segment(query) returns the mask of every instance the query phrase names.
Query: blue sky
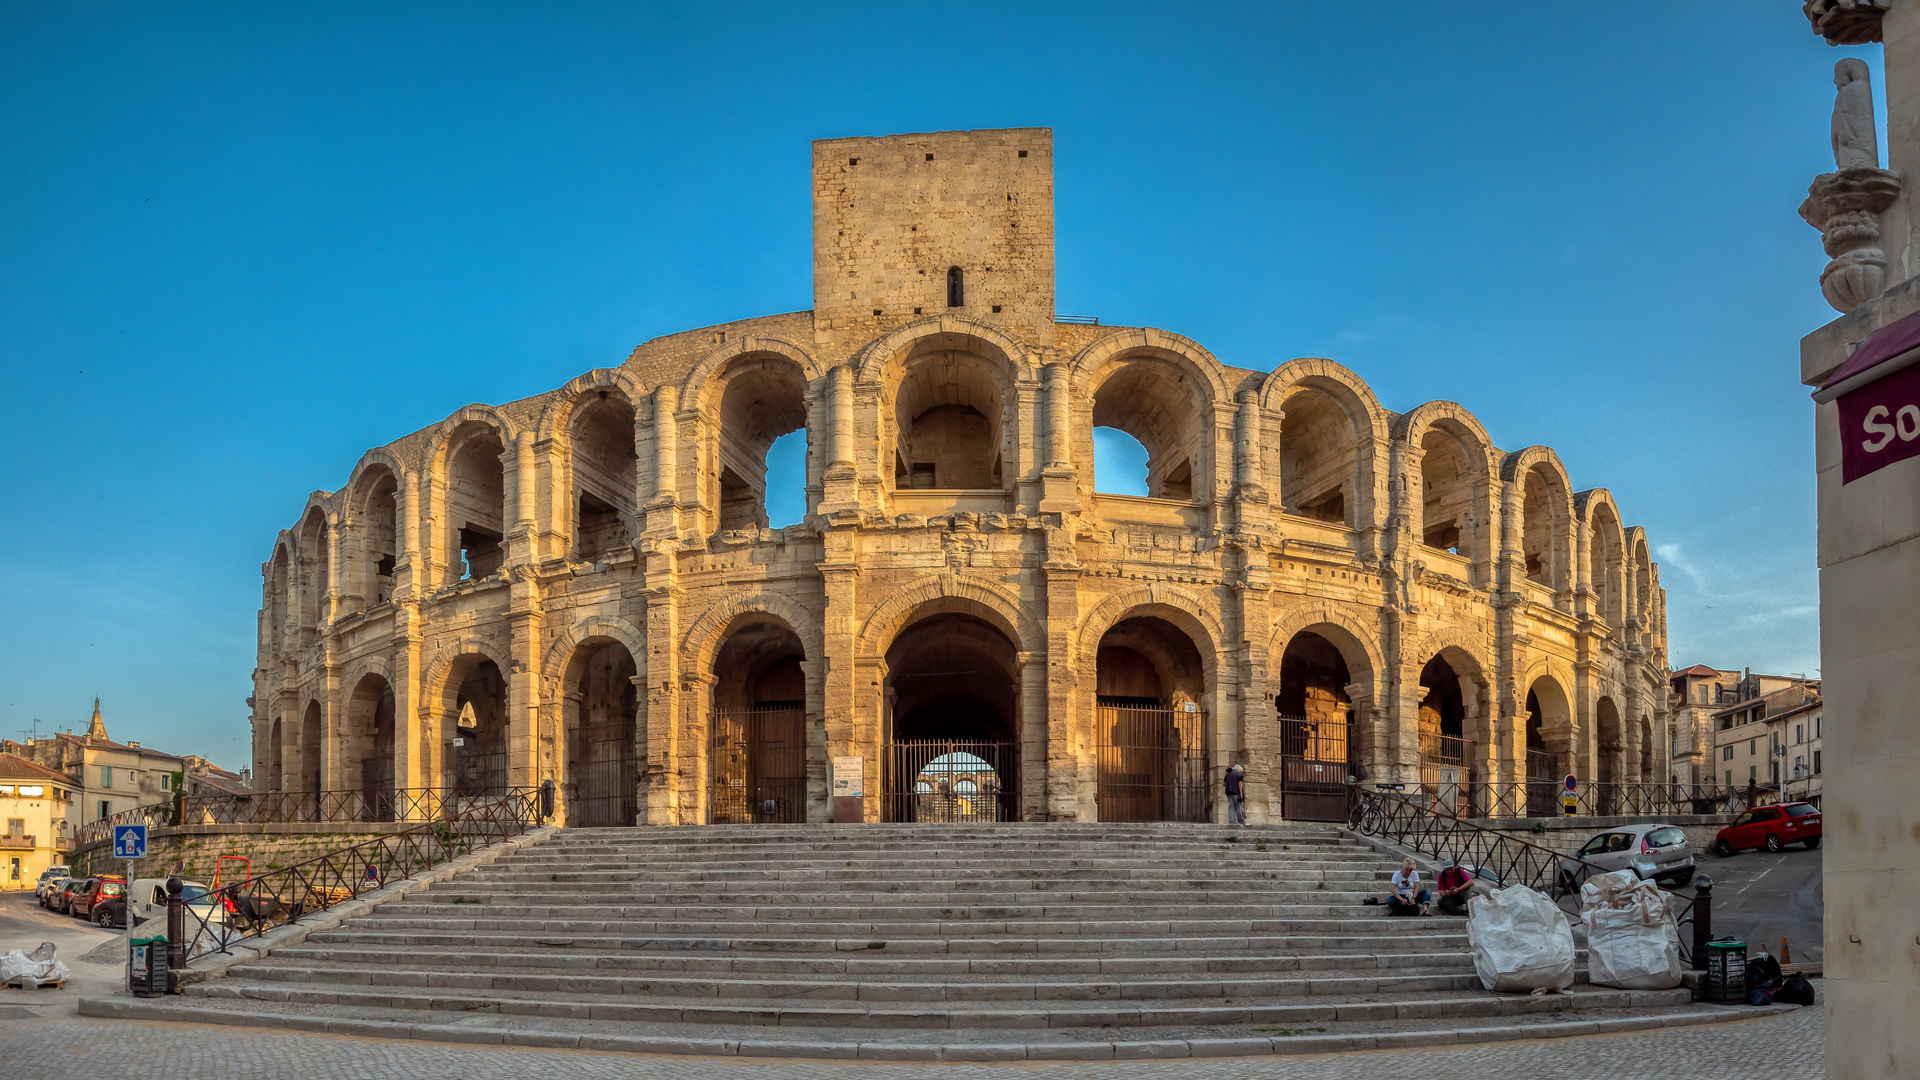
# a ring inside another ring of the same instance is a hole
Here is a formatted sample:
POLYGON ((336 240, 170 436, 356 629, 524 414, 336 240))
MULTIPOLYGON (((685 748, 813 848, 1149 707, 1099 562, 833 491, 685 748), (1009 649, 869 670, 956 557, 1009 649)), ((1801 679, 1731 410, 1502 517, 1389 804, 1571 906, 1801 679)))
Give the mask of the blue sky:
POLYGON ((938 5, 38 5, 0 7, 0 421, 6 527, 0 535, 0 736, 83 726, 97 693, 112 734, 242 765, 261 563, 310 490, 338 487, 360 454, 475 401, 499 402, 546 391, 658 334, 811 305, 808 141, 820 137, 1041 124, 1055 129, 1059 310, 1180 331, 1240 367, 1325 355, 1356 369, 1392 410, 1446 397, 1473 409, 1503 448, 1554 445, 1579 488, 1605 486, 1652 538, 1668 592, 1673 660, 1813 673, 1818 664, 1810 401, 1797 382, 1797 338, 1833 316, 1818 294, 1819 237, 1793 212, 1828 155, 1832 63, 1859 54, 1879 73, 1879 48, 1831 49, 1810 33, 1795 4, 1668 5, 1654 24, 1634 5, 1533 5, 1486 18, 1455 6, 1214 5, 938 5))

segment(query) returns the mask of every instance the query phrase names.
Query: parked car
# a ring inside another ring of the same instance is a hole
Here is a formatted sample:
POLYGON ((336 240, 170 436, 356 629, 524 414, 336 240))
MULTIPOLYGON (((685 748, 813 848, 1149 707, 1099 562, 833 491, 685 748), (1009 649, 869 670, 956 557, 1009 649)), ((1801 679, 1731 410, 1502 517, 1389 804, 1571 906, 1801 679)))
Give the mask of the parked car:
POLYGON ((36 889, 37 900, 44 909, 50 907, 52 898, 65 884, 70 878, 69 868, 65 866, 55 866, 48 869, 40 875, 36 889))
MULTIPOLYGON (((1639 824, 1610 829, 1594 836, 1576 852, 1577 859, 1601 867, 1604 871, 1633 870, 1640 879, 1671 883, 1675 887, 1687 885, 1694 876, 1696 868, 1693 848, 1683 828, 1666 824, 1639 824)), ((1562 886, 1575 890, 1584 880, 1580 861, 1565 859, 1562 863, 1562 886)))
POLYGON ((103 878, 92 878, 86 890, 72 894, 68 913, 77 918, 89 919, 104 928, 115 926, 123 914, 126 885, 124 878, 103 878))
POLYGON ((1778 805, 1756 807, 1739 815, 1734 822, 1718 832, 1713 849, 1722 857, 1729 857, 1739 850, 1763 847, 1770 852, 1780 852, 1787 844, 1802 843, 1808 849, 1818 848, 1823 832, 1822 817, 1818 807, 1806 802, 1795 802, 1778 805))
POLYGON ((74 897, 90 888, 97 879, 86 878, 84 879, 70 879, 52 894, 49 907, 60 914, 71 914, 71 905, 74 897))

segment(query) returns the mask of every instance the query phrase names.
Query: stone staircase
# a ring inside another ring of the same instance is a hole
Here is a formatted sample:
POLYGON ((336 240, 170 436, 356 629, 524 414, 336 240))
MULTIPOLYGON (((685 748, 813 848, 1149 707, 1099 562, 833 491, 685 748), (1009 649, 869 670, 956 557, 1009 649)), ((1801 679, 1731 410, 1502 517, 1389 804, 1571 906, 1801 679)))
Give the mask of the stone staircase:
POLYGON ((1460 918, 1389 919, 1361 899, 1381 893, 1395 860, 1329 826, 1087 825, 734 826, 560 831, 544 839, 187 988, 185 998, 95 1012, 407 1037, 714 1054, 971 1059, 1239 1054, 1388 1045, 1428 1031, 1431 1041, 1542 1036, 1715 1019, 1684 991, 1634 992, 1583 987, 1567 996, 1492 995, 1477 986, 1460 918))

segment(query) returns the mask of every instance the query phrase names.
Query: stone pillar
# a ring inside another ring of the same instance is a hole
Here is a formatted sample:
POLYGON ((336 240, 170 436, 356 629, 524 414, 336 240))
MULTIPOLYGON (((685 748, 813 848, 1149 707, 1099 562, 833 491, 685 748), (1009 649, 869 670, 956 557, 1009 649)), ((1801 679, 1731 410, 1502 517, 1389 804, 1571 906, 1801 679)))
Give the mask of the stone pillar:
POLYGON ((646 619, 647 648, 643 721, 646 751, 641 788, 640 819, 647 825, 689 824, 683 814, 681 779, 684 767, 681 740, 678 602, 681 590, 674 582, 672 553, 650 553, 647 558, 646 619))
POLYGON ((1078 585, 1081 569, 1072 559, 1072 538, 1063 530, 1048 530, 1050 557, 1045 569, 1047 648, 1047 760, 1045 821, 1094 821, 1094 776, 1091 766, 1092 687, 1080 686, 1074 631, 1079 622, 1078 585))
POLYGON ((850 473, 853 467, 854 415, 853 411, 852 374, 849 367, 841 365, 833 368, 828 372, 830 406, 830 456, 828 464, 833 468, 845 467, 850 473))
POLYGON ((537 561, 535 519, 536 492, 533 435, 524 431, 515 438, 513 456, 515 518, 508 536, 510 661, 506 672, 508 700, 508 743, 509 783, 515 786, 536 786, 542 778, 540 767, 540 661, 544 632, 544 615, 539 580, 528 569, 537 561))
POLYGON ((656 390, 654 411, 655 477, 653 504, 670 508, 678 497, 678 435, 675 417, 677 406, 677 391, 672 385, 663 385, 656 390))
POLYGON ((1241 391, 1235 397, 1237 405, 1234 442, 1235 488, 1243 496, 1263 488, 1258 479, 1260 456, 1259 440, 1261 424, 1257 395, 1251 391, 1241 391))
POLYGON ((1020 821, 1046 821, 1047 807, 1046 782, 1048 769, 1047 678, 1047 655, 1021 651, 1016 657, 1019 673, 1019 769, 1020 799, 1017 809, 1020 821))
POLYGON ((1072 461, 1070 421, 1070 367, 1064 360, 1047 363, 1044 369, 1047 418, 1047 464, 1049 468, 1069 468, 1072 461))
POLYGON ((423 475, 412 472, 398 478, 400 511, 398 522, 400 557, 395 576, 393 648, 394 738, 394 784, 397 789, 417 788, 437 784, 437 778, 430 778, 425 774, 420 717, 423 636, 420 630, 420 598, 426 591, 427 571, 422 549, 423 475))

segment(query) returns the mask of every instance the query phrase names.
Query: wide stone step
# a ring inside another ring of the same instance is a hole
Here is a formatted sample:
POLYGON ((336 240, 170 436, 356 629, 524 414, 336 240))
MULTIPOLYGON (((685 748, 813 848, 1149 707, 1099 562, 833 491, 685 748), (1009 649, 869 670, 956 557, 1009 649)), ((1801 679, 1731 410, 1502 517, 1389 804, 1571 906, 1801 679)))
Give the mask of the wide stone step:
MULTIPOLYGON (((1202 921, 1198 929, 1183 933, 1176 924, 1154 924, 1159 928, 1143 933, 1113 930, 1109 923, 1066 922, 1055 924, 802 924, 785 936, 770 933, 766 922, 652 924, 630 920, 477 919, 473 920, 408 919, 375 915, 347 924, 353 932, 398 934, 467 932, 513 934, 523 941, 558 940, 580 934, 619 935, 640 943, 632 947, 682 950, 789 951, 1042 952, 1108 952, 1147 955, 1207 948, 1282 948, 1282 943, 1317 934, 1354 934, 1356 920, 1274 920, 1271 933, 1252 926, 1243 931, 1202 921)), ((1409 936, 1419 924, 1411 920, 1394 920, 1409 925, 1409 936)), ((1444 924, 1463 925, 1457 919, 1444 924)))
POLYGON ((571 883, 632 881, 641 873, 647 881, 701 882, 806 880, 856 884, 877 879, 962 881, 989 878, 1008 880, 1155 881, 1160 880, 1265 881, 1275 874, 1310 879, 1332 876, 1354 877, 1372 874, 1377 869, 1395 865, 1390 861, 1360 866, 1355 860, 1290 860, 1282 862, 1251 862, 1229 866, 1178 866, 1165 863, 1074 866, 1040 860, 958 863, 943 860, 872 862, 849 868, 836 861, 808 866, 784 867, 770 862, 746 867, 693 866, 670 868, 642 863, 615 867, 581 867, 568 862, 552 868, 524 863, 498 863, 474 870, 473 879, 571 883))
POLYGON ((1198 877, 1108 875, 1071 877, 960 875, 837 876, 790 874, 756 876, 743 874, 679 878, 661 877, 644 870, 587 875, 489 874, 434 884, 432 893, 454 890, 553 895, 557 886, 606 894, 658 896, 738 893, 770 890, 812 892, 831 891, 852 895, 950 893, 1004 893, 1082 891, 1155 892, 1205 890, 1211 893, 1332 890, 1385 891, 1386 876, 1354 871, 1272 871, 1262 874, 1198 877))
MULTIPOLYGON (((1315 889, 1178 888, 1104 891, 1079 885, 1058 890, 1026 889, 923 891, 905 888, 869 892, 803 888, 744 891, 685 892, 613 887, 582 890, 562 902, 584 897, 593 908, 729 908, 775 906, 788 907, 871 907, 914 910, 957 907, 976 908, 1081 905, 1154 907, 1171 905, 1190 907, 1197 893, 1214 903, 1229 906, 1261 906, 1308 911, 1319 908, 1351 906, 1384 891, 1352 887, 1315 889)), ((455 882, 414 894, 405 901, 418 906, 481 905, 551 909, 557 898, 549 891, 527 888, 504 889, 455 882)))
POLYGON ((1175 922, 1194 919, 1321 920, 1352 916, 1366 908, 1358 903, 1336 905, 1087 903, 908 905, 867 905, 845 906, 817 903, 807 907, 776 903, 732 907, 720 905, 481 904, 437 903, 411 900, 393 907, 393 917, 415 920, 415 925, 432 925, 435 919, 450 925, 470 924, 475 920, 534 919, 557 915, 574 920, 718 922, 751 921, 792 924, 815 921, 866 922, 881 926, 896 922, 1095 921, 1145 920, 1175 922))
MULTIPOLYGON (((844 933, 861 928, 828 925, 807 927, 809 931, 823 936, 810 939, 770 939, 763 936, 663 938, 591 933, 529 934, 520 930, 451 932, 420 930, 368 930, 355 925, 312 934, 309 947, 348 947, 407 946, 460 949, 473 953, 513 952, 531 947, 584 952, 654 955, 662 965, 695 963, 702 954, 776 951, 792 953, 812 952, 838 955, 838 960, 807 959, 805 963, 906 963, 877 959, 906 939, 888 939, 885 948, 875 949, 871 938, 854 938, 866 948, 849 948, 844 933), (762 947, 774 940, 784 946, 776 950, 762 947), (669 947, 674 940, 690 946, 681 950, 669 947), (814 948, 793 948, 805 940, 814 948)), ((1416 951, 1460 951, 1467 947, 1464 933, 1417 934, 1410 932, 1391 936, 1350 934, 1249 936, 1247 929, 1218 935, 1263 942, 1266 956, 1296 957, 1323 952, 1355 953, 1367 950, 1416 951)), ((1093 964, 1125 956, 1118 950, 1101 949, 1093 960, 1080 955, 1093 950, 1072 947, 1049 949, 1052 940, 1078 941, 1068 933, 1060 939, 1033 938, 1036 955, 1030 959, 1000 959, 972 962, 1060 964, 1093 964)), ((919 941, 949 941, 936 926, 928 926, 919 941)), ((727 929, 748 936, 765 928, 744 923, 727 929)), ((1171 934, 1138 938, 1098 938, 1103 940, 1162 942, 1171 934)), ((794 963, 796 959, 731 961, 721 957, 716 963, 745 962, 794 963)), ((1161 949, 1158 956, 1143 962, 1172 963, 1161 949)), ((924 949, 910 963, 928 963, 924 949)), ((1172 952, 1194 952, 1194 946, 1172 952)))
POLYGON ((1472 961, 1458 938, 1443 946, 1400 952, 1241 952, 1165 957, 1066 956, 869 958, 842 953, 821 957, 761 957, 711 953, 671 954, 622 947, 588 948, 577 943, 536 951, 417 945, 398 948, 322 943, 281 948, 264 964, 308 968, 331 966, 378 965, 388 969, 490 970, 502 967, 562 971, 652 971, 744 976, 844 975, 858 978, 902 976, 950 978, 1020 976, 1052 980, 1093 976, 1121 978, 1234 974, 1262 976, 1283 972, 1459 967, 1472 961))

